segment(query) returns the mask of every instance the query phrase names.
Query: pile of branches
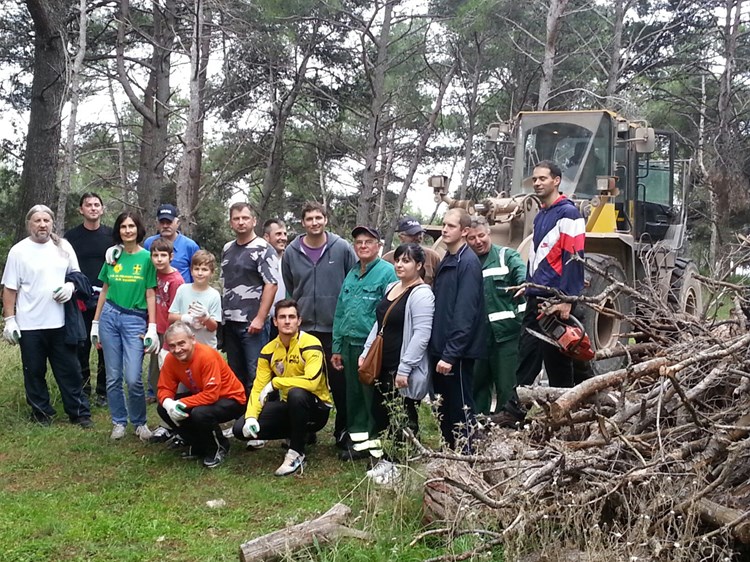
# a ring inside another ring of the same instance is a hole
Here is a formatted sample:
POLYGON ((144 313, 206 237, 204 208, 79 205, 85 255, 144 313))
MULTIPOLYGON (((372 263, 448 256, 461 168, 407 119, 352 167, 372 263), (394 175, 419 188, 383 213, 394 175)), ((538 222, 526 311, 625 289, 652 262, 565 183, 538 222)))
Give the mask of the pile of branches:
MULTIPOLYGON (((581 299, 594 308, 619 291, 628 292, 636 304, 636 312, 627 318, 633 332, 648 342, 620 348, 624 366, 567 389, 539 387, 519 389, 520 397, 530 408, 524 427, 516 430, 487 426, 473 456, 433 451, 414 441, 429 460, 424 491, 424 518, 433 526, 414 541, 437 535, 447 538, 450 553, 433 560, 465 560, 502 545, 506 560, 655 561, 730 560, 743 544, 750 544, 750 338, 743 308, 748 310, 745 287, 705 278, 721 303, 733 302, 728 320, 708 320, 705 311, 717 306, 710 301, 700 318, 675 312, 646 285, 634 290, 614 280, 602 295, 581 299)), ((598 357, 612 356, 609 349, 598 357)))

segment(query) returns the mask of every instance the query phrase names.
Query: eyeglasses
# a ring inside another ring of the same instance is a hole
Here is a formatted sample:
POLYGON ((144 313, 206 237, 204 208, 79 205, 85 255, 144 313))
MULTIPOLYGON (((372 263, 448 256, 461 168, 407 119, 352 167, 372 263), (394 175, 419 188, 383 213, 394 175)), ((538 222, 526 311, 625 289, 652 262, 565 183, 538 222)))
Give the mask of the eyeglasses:
POLYGON ((354 243, 355 246, 370 246, 375 245, 379 243, 379 241, 372 239, 366 239, 364 240, 355 240, 354 243))

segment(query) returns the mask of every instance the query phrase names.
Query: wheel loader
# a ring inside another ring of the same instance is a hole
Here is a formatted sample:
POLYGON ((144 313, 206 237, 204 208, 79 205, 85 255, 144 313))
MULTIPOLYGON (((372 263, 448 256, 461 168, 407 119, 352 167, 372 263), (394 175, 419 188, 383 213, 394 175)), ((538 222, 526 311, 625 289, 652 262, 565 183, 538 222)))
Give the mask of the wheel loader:
MULTIPOLYGON (((428 179, 436 200, 485 216, 490 224, 493 243, 517 249, 525 260, 532 241, 533 221, 540 207, 540 200, 534 195, 531 177, 535 165, 542 160, 551 160, 559 164, 563 172, 560 191, 575 202, 586 222, 585 258, 615 279, 635 288, 645 283, 676 311, 699 315, 702 308, 701 286, 696 278, 697 268, 684 254, 686 222, 685 197, 690 161, 676 159, 676 142, 672 133, 655 130, 642 121, 632 121, 607 110, 521 112, 513 121, 490 124, 487 133, 487 146, 496 157, 500 171, 496 195, 480 201, 456 200, 448 196, 448 177, 434 175, 428 179)), ((582 322, 596 350, 627 342, 629 328, 622 319, 587 309, 582 322)), ((586 269, 586 294, 597 295, 611 282, 586 269)), ((627 295, 618 293, 606 302, 606 306, 624 314, 629 314, 634 306, 627 295)), ((619 366, 623 359, 615 358, 596 362, 595 372, 606 372, 619 366)))

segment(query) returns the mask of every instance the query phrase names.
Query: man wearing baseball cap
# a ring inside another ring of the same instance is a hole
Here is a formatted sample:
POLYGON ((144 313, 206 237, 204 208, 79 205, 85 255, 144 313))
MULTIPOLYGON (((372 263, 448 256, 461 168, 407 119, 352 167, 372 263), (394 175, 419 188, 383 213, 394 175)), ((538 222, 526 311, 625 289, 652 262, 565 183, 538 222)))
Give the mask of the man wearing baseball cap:
POLYGON ((339 453, 340 460, 351 460, 369 457, 370 404, 372 388, 360 384, 358 376, 358 358, 362 354, 365 342, 376 319, 376 308, 389 284, 397 280, 393 266, 379 258, 381 244, 379 231, 369 226, 356 226, 352 232, 353 244, 358 261, 345 277, 338 299, 334 315, 331 364, 338 371, 343 369, 346 387, 347 430, 352 441, 351 445, 339 453))
MULTIPOLYGON (((409 216, 404 216, 399 222, 396 230, 401 244, 412 243, 423 245, 425 231, 420 222, 415 217, 409 216)), ((437 252, 429 248, 423 246, 425 254, 424 279, 427 284, 432 285, 436 269, 440 262, 441 258, 437 252)), ((392 250, 382 256, 382 259, 392 264, 395 264, 394 255, 395 250, 392 250)))
POLYGON ((173 258, 171 262, 172 267, 178 270, 182 276, 185 283, 192 283, 192 277, 190 271, 190 265, 193 254, 200 249, 196 242, 179 232, 180 221, 178 208, 170 204, 161 204, 157 210, 157 217, 159 234, 147 238, 144 242, 144 246, 148 251, 153 241, 159 237, 165 238, 173 243, 173 258))

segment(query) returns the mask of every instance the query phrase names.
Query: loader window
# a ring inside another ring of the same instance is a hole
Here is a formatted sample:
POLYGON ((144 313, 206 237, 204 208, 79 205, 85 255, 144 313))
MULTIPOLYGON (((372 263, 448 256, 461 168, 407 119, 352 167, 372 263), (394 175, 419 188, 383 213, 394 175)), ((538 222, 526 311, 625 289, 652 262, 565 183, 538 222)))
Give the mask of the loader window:
POLYGON ((656 142, 656 148, 652 154, 640 154, 638 161, 638 183, 636 207, 639 236, 647 233, 652 240, 662 240, 668 236, 669 228, 676 221, 679 214, 675 209, 673 200, 674 172, 671 135, 657 133, 656 142))

